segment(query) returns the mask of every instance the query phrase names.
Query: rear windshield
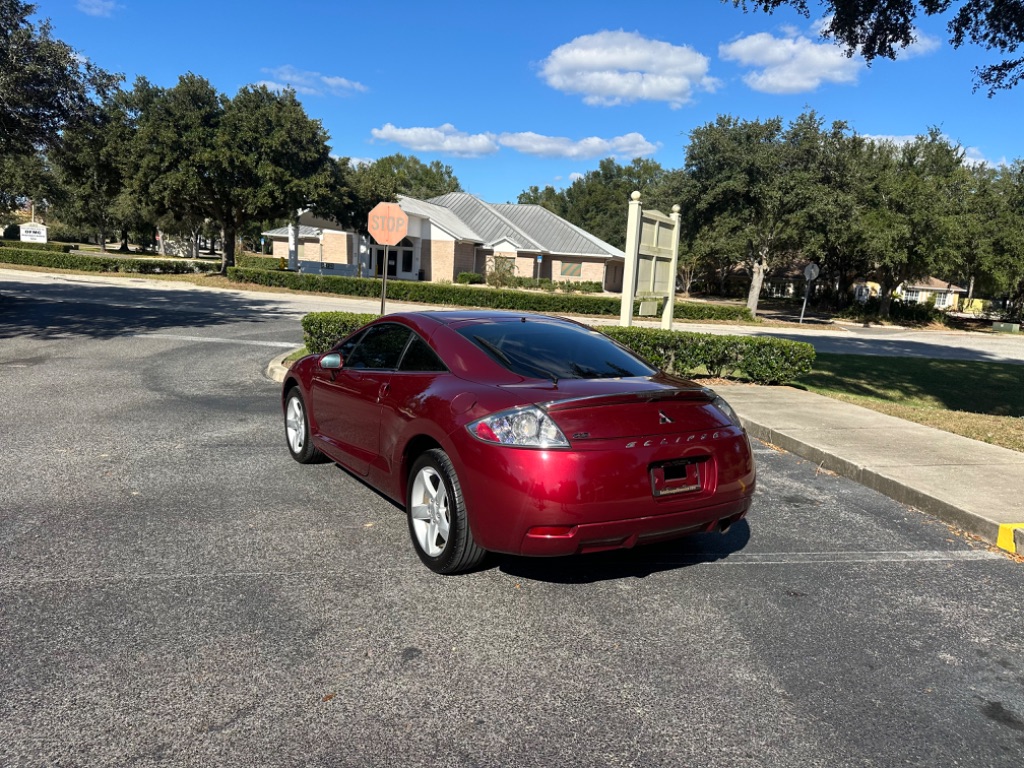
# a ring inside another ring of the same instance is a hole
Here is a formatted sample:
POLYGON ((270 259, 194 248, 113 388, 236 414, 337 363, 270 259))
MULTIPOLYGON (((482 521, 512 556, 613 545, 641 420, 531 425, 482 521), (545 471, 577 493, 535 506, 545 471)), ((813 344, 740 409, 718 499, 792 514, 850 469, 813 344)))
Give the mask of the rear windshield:
POLYGON ((652 376, 656 371, 605 336, 595 331, 552 323, 527 319, 526 322, 518 321, 471 324, 458 329, 459 333, 485 351, 493 358, 511 371, 524 377, 558 380, 567 379, 589 379, 652 376))

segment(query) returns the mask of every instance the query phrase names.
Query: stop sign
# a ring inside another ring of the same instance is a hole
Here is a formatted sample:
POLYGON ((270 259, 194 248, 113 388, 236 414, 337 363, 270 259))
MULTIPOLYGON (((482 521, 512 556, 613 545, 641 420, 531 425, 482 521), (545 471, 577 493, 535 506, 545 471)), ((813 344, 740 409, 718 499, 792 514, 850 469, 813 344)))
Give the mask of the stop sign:
POLYGON ((378 244, 391 246, 396 245, 407 235, 408 227, 408 218, 397 203, 381 203, 375 206, 371 211, 368 218, 368 230, 370 234, 378 244))

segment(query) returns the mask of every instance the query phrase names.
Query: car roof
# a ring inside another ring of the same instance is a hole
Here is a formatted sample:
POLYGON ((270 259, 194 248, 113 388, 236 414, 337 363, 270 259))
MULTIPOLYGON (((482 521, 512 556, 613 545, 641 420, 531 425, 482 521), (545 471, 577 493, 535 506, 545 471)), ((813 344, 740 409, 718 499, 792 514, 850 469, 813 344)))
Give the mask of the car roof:
POLYGON ((447 326, 469 323, 506 322, 526 319, 556 323, 572 326, 580 325, 569 319, 550 315, 532 312, 496 310, 454 309, 452 310, 432 310, 396 313, 399 316, 428 322, 432 321, 447 326))

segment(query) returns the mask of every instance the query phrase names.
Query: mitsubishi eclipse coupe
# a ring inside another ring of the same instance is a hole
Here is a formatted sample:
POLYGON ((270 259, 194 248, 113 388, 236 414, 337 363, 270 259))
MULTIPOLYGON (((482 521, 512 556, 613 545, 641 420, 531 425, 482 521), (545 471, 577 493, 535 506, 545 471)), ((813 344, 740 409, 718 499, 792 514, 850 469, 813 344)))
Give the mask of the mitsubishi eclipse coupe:
POLYGON ((624 548, 699 532, 724 531, 747 514, 755 488, 755 468, 748 437, 730 406, 710 389, 657 370, 608 337, 574 321, 537 314, 488 311, 427 311, 392 314, 375 320, 336 344, 330 351, 298 359, 285 378, 282 395, 287 444, 292 457, 301 464, 331 459, 406 509, 412 542, 422 562, 436 573, 451 574, 478 567, 487 551, 534 556, 557 556, 624 548))

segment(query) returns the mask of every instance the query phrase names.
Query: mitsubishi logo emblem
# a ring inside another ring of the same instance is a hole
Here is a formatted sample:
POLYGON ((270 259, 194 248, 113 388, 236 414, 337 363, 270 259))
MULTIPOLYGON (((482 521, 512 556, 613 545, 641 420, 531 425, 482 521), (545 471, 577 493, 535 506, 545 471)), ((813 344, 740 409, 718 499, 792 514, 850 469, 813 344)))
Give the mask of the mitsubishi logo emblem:
POLYGON ((673 420, 662 411, 659 411, 659 422, 661 425, 674 423, 673 420))

